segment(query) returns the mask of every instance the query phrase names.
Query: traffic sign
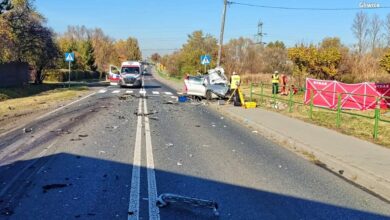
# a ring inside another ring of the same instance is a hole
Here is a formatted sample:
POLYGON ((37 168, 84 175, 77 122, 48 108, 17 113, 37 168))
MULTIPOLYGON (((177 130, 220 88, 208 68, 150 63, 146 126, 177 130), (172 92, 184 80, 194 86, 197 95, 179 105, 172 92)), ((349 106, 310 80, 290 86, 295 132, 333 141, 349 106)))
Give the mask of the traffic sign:
POLYGON ((74 60, 74 53, 72 52, 70 53, 65 53, 65 61, 69 62, 73 62, 74 60))
POLYGON ((211 59, 210 55, 202 55, 201 58, 201 64, 204 65, 209 65, 211 61, 211 59))

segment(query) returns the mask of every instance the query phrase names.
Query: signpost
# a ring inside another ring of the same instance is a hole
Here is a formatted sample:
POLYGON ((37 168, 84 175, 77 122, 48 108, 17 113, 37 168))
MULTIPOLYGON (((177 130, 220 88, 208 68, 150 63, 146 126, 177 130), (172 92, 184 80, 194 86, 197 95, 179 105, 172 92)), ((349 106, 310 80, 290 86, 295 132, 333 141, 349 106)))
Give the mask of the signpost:
POLYGON ((69 63, 69 72, 68 83, 70 89, 70 85, 71 69, 71 62, 75 62, 74 61, 75 56, 73 52, 69 52, 71 53, 65 53, 65 61, 69 63))
POLYGON ((207 72, 207 64, 208 66, 211 62, 211 58, 210 55, 203 55, 199 58, 201 59, 201 64, 205 66, 205 72, 207 72))

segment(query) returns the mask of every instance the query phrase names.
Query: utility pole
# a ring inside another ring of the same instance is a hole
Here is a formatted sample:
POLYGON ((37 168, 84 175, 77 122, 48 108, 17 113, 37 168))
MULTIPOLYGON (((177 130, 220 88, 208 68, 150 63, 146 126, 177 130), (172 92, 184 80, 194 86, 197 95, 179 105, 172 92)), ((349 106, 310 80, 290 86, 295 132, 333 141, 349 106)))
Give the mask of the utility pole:
POLYGON ((223 40, 224 34, 224 30, 226 15, 226 10, 228 2, 227 0, 224 0, 224 4, 222 17, 221 26, 220 36, 219 43, 218 55, 217 62, 217 67, 221 66, 220 65, 222 52, 223 40))
POLYGON ((258 30, 256 35, 255 36, 256 40, 256 44, 264 45, 266 43, 264 42, 263 41, 263 36, 267 34, 265 33, 263 33, 263 23, 260 19, 258 25, 258 30))

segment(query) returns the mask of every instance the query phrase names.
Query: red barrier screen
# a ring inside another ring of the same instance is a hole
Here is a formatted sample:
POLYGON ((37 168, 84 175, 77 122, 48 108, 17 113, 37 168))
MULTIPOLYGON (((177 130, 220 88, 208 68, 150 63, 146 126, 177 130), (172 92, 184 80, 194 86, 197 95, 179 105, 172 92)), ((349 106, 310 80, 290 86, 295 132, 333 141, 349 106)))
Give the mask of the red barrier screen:
POLYGON ((317 106, 335 109, 337 108, 338 100, 338 94, 341 94, 341 107, 344 109, 353 109, 360 110, 375 109, 376 98, 381 98, 380 105, 382 109, 386 109, 390 107, 390 83, 369 83, 369 82, 354 84, 347 84, 336 81, 324 80, 319 80, 307 78, 306 81, 305 104, 310 104, 311 94, 309 93, 313 92, 313 104, 317 106))

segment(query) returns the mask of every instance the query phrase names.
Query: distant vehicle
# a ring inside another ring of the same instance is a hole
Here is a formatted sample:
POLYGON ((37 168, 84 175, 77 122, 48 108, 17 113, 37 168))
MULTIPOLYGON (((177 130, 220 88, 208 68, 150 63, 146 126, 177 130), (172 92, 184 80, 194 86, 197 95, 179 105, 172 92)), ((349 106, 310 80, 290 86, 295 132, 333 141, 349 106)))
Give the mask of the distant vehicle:
POLYGON ((109 76, 110 84, 113 85, 118 85, 121 87, 136 87, 140 88, 142 85, 142 75, 144 71, 143 66, 140 62, 136 61, 126 61, 121 64, 121 68, 120 69, 114 65, 110 65, 110 71, 109 76))
POLYGON ((208 71, 208 74, 197 76, 188 76, 184 79, 185 87, 185 93, 190 96, 195 96, 205 98, 208 100, 215 98, 225 98, 229 91, 229 87, 227 77, 225 76, 223 68, 216 68, 208 71))

